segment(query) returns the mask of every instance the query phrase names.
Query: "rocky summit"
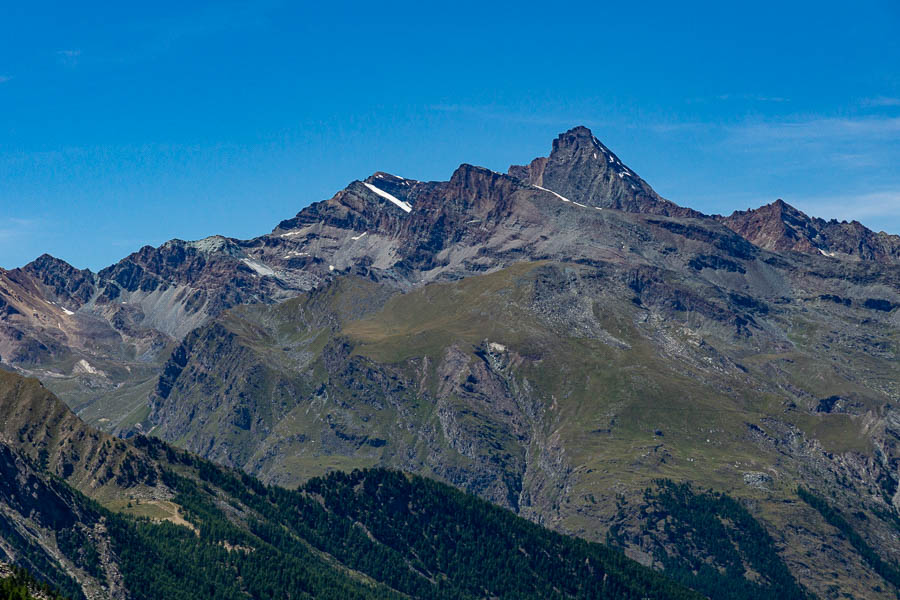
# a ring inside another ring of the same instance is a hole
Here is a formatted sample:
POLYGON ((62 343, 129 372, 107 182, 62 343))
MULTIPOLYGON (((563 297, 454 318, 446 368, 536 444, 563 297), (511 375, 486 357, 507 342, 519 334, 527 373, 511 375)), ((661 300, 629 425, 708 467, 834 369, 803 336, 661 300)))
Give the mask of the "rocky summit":
MULTIPOLYGON (((663 198, 585 127, 576 127, 554 139, 549 155, 501 173, 464 163, 445 181, 416 181, 380 171, 281 222, 268 234, 247 241, 218 236, 143 248, 100 272, 82 271, 46 254, 23 268, 0 272, 0 356, 3 368, 38 378, 83 420, 112 435, 183 450, 273 484, 294 487, 333 471, 386 467, 441 480, 559 532, 603 542, 709 596, 727 587, 731 597, 895 598, 900 588, 900 411, 900 310, 900 237, 868 230, 863 225, 809 217, 783 201, 726 216, 708 216, 663 198)), ((47 466, 87 490, 106 490, 119 472, 142 491, 162 474, 143 454, 101 434, 68 450, 67 434, 37 430, 32 434, 53 440, 47 466), (96 476, 95 453, 106 444, 115 451, 111 480, 96 476)), ((171 485, 163 495, 148 499, 171 502, 171 485)), ((75 416, 59 413, 54 422, 67 423, 75 416)))

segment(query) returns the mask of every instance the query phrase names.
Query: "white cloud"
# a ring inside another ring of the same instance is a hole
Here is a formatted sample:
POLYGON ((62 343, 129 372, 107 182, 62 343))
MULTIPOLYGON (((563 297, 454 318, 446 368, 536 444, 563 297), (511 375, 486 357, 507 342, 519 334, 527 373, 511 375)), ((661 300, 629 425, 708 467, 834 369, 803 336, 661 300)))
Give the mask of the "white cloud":
POLYGON ((33 219, 27 219, 10 217, 0 218, 0 243, 9 243, 27 236, 34 232, 37 228, 37 222, 33 219))
POLYGON ((878 97, 868 98, 863 100, 861 105, 868 107, 891 107, 900 106, 900 98, 894 97, 876 96, 878 97))
POLYGON ((827 167, 839 171, 866 172, 868 177, 874 178, 872 184, 878 181, 885 182, 885 177, 893 171, 893 167, 900 158, 900 117, 878 116, 854 117, 815 117, 775 121, 754 121, 724 127, 721 141, 724 151, 765 157, 770 171, 784 174, 804 169, 827 167))
POLYGON ((62 49, 64 50, 59 50, 55 53, 60 64, 69 67, 73 67, 77 65, 80 59, 82 53, 80 49, 62 49))
POLYGON ((814 118, 803 120, 772 122, 753 122, 729 128, 730 132, 739 142, 778 142, 782 141, 805 142, 850 140, 855 141, 863 139, 887 139, 900 137, 900 117, 863 117, 859 118, 814 118))
POLYGON ((746 93, 734 94, 727 93, 716 96, 716 99, 724 101, 733 100, 739 100, 761 102, 773 102, 778 103, 789 102, 790 98, 779 96, 771 96, 759 94, 748 94, 746 93))

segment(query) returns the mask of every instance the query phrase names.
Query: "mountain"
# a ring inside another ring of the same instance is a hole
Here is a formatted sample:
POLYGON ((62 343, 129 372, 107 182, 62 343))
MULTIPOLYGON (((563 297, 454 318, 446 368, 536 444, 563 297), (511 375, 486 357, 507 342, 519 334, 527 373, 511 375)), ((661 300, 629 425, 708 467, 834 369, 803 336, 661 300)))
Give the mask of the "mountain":
POLYGON ((46 255, 20 269, 0 271, 0 357, 4 364, 42 378, 48 386, 65 396, 71 405, 84 417, 109 430, 138 421, 146 412, 146 398, 159 372, 159 362, 179 339, 228 307, 244 303, 280 301, 313 287, 318 278, 303 271, 280 272, 278 277, 255 257, 260 251, 247 243, 216 236, 197 242, 171 241, 158 248, 146 247, 98 273, 76 270, 65 262, 46 255))
POLYGON ((351 183, 328 200, 312 204, 259 238, 244 241, 218 237, 146 248, 97 274, 77 271, 52 258, 0 274, 0 297, 17 312, 3 316, 3 365, 38 377, 87 420, 122 437, 149 435, 270 483, 295 487, 337 469, 391 468, 436 478, 560 532, 619 545, 629 556, 669 572, 717 580, 701 565, 714 565, 736 589, 759 581, 784 582, 784 571, 752 566, 782 564, 799 586, 820 596, 893 597, 899 588, 886 566, 900 562, 896 528, 900 512, 900 421, 896 408, 900 269, 890 253, 895 237, 807 216, 783 204, 726 217, 706 216, 663 199, 584 127, 559 135, 549 155, 503 173, 463 164, 445 181, 418 182, 381 172, 351 183), (828 498, 823 510, 803 498, 828 498), (716 531, 708 545, 697 539, 716 531))
MULTIPOLYGON (((69 436, 65 441, 52 435, 36 438, 29 429, 10 439, 8 424, 0 441, 0 540, 0 590, 37 589, 35 581, 51 585, 70 598, 186 599, 191 598, 546 598, 643 598, 700 599, 699 595, 608 548, 553 533, 501 509, 436 482, 384 470, 359 471, 312 480, 298 490, 269 487, 246 475, 232 472, 151 439, 113 440, 67 414, 56 421, 69 436), (72 470, 54 468, 55 458, 84 439, 95 455, 72 470), (93 478, 83 478, 80 471, 93 463, 116 474, 111 485, 100 490, 93 478), (5 564, 11 561, 28 570, 36 580, 19 572, 7 587, 5 564), (117 456, 128 455, 145 469, 130 469, 117 456), (38 453, 38 464, 29 455, 38 453)), ((6 373, 0 377, 0 404, 6 413, 61 415, 67 410, 34 380, 6 373)))
POLYGON ((754 210, 737 211, 728 217, 717 217, 722 223, 758 246, 773 251, 791 251, 809 253, 820 253, 826 256, 857 260, 875 261, 885 263, 895 263, 900 261, 900 236, 872 232, 857 221, 849 222, 827 221, 817 218, 812 218, 779 199, 773 203, 754 210))
POLYGON ((660 197, 647 183, 632 171, 585 127, 579 126, 559 135, 553 143, 551 155, 537 158, 527 165, 510 167, 509 175, 533 185, 547 188, 563 196, 574 199, 590 206, 623 210, 628 212, 687 217, 702 217, 701 213, 688 208, 681 207, 660 197))

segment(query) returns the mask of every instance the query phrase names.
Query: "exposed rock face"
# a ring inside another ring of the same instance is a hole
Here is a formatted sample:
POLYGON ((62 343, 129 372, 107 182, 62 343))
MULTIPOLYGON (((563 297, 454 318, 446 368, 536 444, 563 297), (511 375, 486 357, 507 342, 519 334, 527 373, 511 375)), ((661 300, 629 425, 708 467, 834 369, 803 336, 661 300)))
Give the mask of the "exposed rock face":
POLYGON ((872 232, 857 221, 850 222, 826 221, 822 219, 810 217, 780 199, 775 202, 753 210, 737 211, 726 217, 716 217, 724 224, 758 246, 773 251, 792 251, 816 254, 820 253, 827 256, 882 262, 900 262, 900 236, 872 232))
POLYGON ((161 354, 191 331, 229 307, 247 303, 282 301, 314 286, 320 277, 302 270, 285 269, 283 258, 274 258, 261 239, 256 245, 215 236, 195 242, 171 241, 156 249, 148 246, 96 274, 77 270, 60 260, 45 255, 21 269, 0 272, 0 358, 3 364, 43 378, 55 391, 67 391, 66 398, 87 419, 111 429, 145 404, 147 382, 157 376, 161 354), (105 405, 104 398, 130 396, 130 402, 105 405))
POLYGON ((536 158, 527 166, 512 166, 509 170, 510 175, 532 184, 547 188, 563 196, 590 206, 615 209, 640 213, 687 217, 700 217, 701 213, 675 204, 662 198, 642 179, 632 171, 610 150, 605 146, 585 127, 577 127, 559 135, 553 143, 552 151, 549 158, 536 158))
POLYGON ((82 306, 90 300, 94 293, 95 287, 95 279, 90 270, 78 270, 67 263, 48 254, 44 254, 24 267, 20 275, 30 275, 40 286, 45 297, 74 311, 82 306))
MULTIPOLYGON (((289 487, 328 465, 383 465, 436 476, 553 528, 599 538, 621 502, 638 506, 643 489, 659 476, 687 476, 701 486, 725 480, 730 493, 760 503, 786 521, 805 523, 802 535, 766 520, 777 543, 791 549, 786 559, 799 567, 803 583, 821 591, 830 585, 875 597, 871 589, 858 587, 850 573, 869 571, 857 556, 836 580, 803 557, 831 534, 790 497, 798 483, 817 487, 849 510, 873 510, 855 524, 872 537, 887 535, 890 525, 874 516, 892 508, 900 470, 890 403, 897 393, 890 313, 869 308, 858 295, 848 304, 821 298, 821 290, 837 288, 854 270, 826 270, 841 263, 821 257, 788 254, 784 265, 769 265, 774 255, 751 246, 727 230, 677 227, 655 218, 641 258, 599 262, 523 262, 486 274, 399 292, 388 283, 343 277, 287 303, 231 310, 187 339, 172 356, 165 385, 154 399, 149 424, 157 435, 289 487), (726 255, 740 270, 689 267, 695 255, 726 255), (816 274, 798 274, 810 257, 818 267, 816 274), (632 264, 633 260, 654 264, 664 256, 668 267, 632 264), (758 296, 745 293, 748 285, 769 291, 758 296), (800 336, 785 336, 787 327, 808 331, 800 336), (785 301, 797 289, 807 290, 797 301, 785 301), (832 398, 834 389, 853 390, 832 398)), ((881 274, 875 286, 896 285, 896 275, 881 274)), ((610 233, 603 228, 585 242, 598 243, 610 233)), ((900 551, 885 541, 887 556, 900 551)), ((852 277, 861 291, 870 285, 852 277)))

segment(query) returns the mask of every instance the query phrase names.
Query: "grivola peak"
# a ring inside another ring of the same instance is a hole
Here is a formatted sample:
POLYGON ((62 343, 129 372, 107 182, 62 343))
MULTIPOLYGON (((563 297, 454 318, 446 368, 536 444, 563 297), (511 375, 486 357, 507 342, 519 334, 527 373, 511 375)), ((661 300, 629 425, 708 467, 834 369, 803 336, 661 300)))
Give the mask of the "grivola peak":
POLYGON ((698 212, 678 206, 662 198, 642 179, 625 165, 612 151, 599 141, 587 127, 579 126, 559 135, 554 141, 549 157, 536 158, 527 166, 511 166, 508 174, 536 185, 545 187, 558 193, 592 206, 668 216, 702 216, 698 212))

